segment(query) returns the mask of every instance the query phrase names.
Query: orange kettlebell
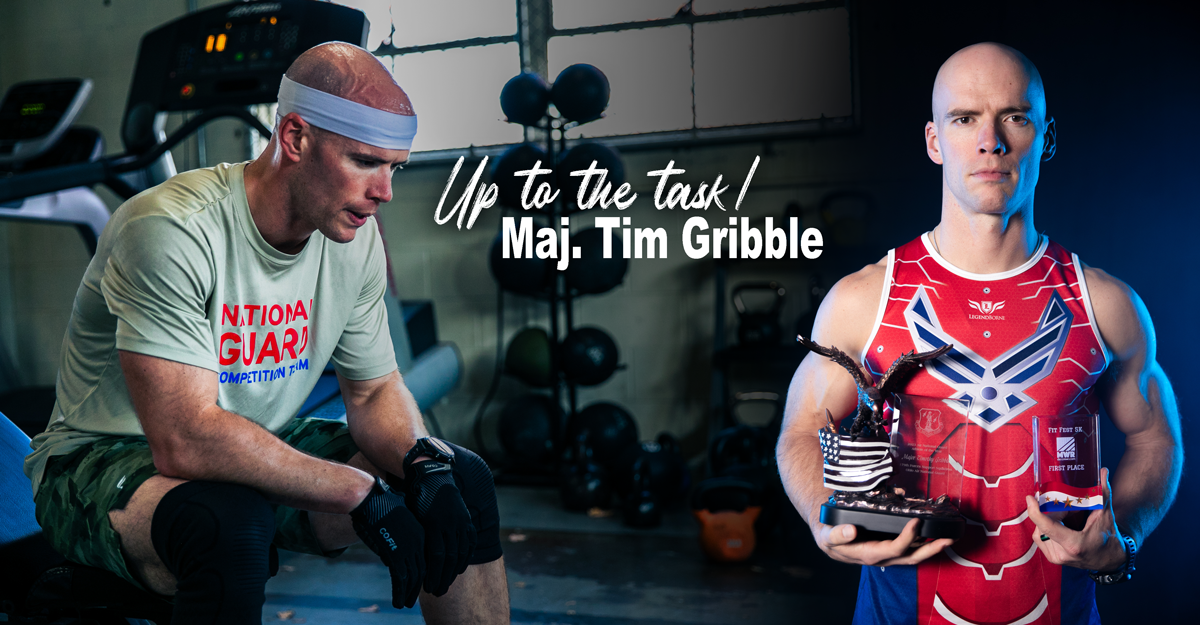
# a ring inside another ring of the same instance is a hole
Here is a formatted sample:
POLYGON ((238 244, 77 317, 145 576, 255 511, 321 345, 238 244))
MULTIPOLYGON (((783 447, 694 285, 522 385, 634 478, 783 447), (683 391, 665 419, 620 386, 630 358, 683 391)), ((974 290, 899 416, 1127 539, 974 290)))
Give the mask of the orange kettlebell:
POLYGON ((728 510, 715 512, 705 509, 694 509, 693 513, 701 525, 700 541, 703 550, 712 559, 721 562, 737 562, 747 560, 752 554, 756 545, 754 524, 761 512, 761 506, 748 506, 742 512, 728 510))

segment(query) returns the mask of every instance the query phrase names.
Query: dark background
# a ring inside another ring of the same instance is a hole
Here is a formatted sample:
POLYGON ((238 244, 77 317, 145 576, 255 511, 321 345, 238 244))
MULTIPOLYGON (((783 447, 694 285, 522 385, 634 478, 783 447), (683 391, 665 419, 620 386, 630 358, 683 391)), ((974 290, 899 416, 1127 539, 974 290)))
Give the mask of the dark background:
MULTIPOLYGON (((1197 187, 1200 162, 1195 141, 1200 114, 1199 29, 1194 11, 1143 3, 1082 4, 1000 3, 996 4, 856 2, 864 159, 880 170, 875 182, 867 183, 882 205, 875 250, 861 260, 867 262, 930 229, 940 219, 940 169, 923 155, 922 128, 930 116, 930 90, 939 65, 954 51, 979 41, 996 41, 1018 48, 1038 66, 1044 81, 1049 111, 1058 124, 1057 156, 1043 165, 1036 198, 1036 227, 1093 265, 1127 282, 1143 299, 1154 322, 1158 340, 1158 360, 1179 395, 1185 455, 1200 453, 1200 441, 1188 421, 1193 380, 1185 359, 1197 337, 1197 281, 1194 275, 1193 241, 1200 222, 1197 187)), ((1097 589, 1097 602, 1105 622, 1182 622, 1194 604, 1192 582, 1199 549, 1190 528, 1200 509, 1195 497, 1197 483, 1186 467, 1174 507, 1139 552, 1135 580, 1127 584, 1097 589)), ((1123 436, 1105 419, 1101 435, 1104 465, 1115 468, 1124 448, 1123 436)))

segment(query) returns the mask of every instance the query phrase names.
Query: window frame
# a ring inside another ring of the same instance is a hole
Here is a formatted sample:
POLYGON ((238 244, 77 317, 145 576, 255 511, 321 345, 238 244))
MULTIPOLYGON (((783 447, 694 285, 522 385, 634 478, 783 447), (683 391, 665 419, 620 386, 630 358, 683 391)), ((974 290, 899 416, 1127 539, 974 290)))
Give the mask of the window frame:
MULTIPOLYGON (((857 131, 861 125, 857 14, 852 0, 824 0, 704 14, 692 13, 689 1, 673 17, 560 29, 553 26, 553 0, 515 0, 517 15, 517 30, 515 34, 471 38, 432 44, 397 47, 389 41, 371 52, 378 57, 392 57, 425 52, 517 42, 522 71, 534 71, 545 76, 548 43, 551 38, 687 25, 692 29, 696 24, 801 13, 812 11, 842 8, 847 11, 849 23, 851 114, 841 117, 749 124, 592 137, 625 152, 738 143, 750 143, 806 137, 843 135, 857 131)), ((420 151, 411 154, 410 165, 451 163, 463 155, 472 159, 500 154, 513 144, 499 144, 420 151)), ((525 141, 544 140, 546 131, 527 127, 525 131, 525 141)))

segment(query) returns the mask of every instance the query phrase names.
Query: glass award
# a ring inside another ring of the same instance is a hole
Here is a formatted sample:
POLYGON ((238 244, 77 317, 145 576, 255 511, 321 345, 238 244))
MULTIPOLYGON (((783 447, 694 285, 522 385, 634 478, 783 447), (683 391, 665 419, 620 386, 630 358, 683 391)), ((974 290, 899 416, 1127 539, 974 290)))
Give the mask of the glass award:
POLYGON ((1100 482, 1100 456, 1098 415, 1090 414, 1081 416, 1059 416, 1053 417, 1035 416, 1033 420, 1036 442, 1034 449, 1036 496, 1040 510, 1045 513, 1066 513, 1102 509, 1104 505, 1103 488, 1100 482))

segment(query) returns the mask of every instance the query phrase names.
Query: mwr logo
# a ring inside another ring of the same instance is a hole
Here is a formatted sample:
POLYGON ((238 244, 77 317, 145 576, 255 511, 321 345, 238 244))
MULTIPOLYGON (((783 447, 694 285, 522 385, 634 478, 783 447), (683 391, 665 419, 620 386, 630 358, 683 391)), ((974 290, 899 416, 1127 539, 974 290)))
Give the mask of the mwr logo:
POLYGON ((918 431, 927 436, 931 436, 940 433, 943 429, 943 423, 940 416, 940 411, 935 409, 925 408, 919 411, 917 426, 918 431))
POLYGON ((975 309, 986 315, 990 315, 1004 307, 1005 302, 1003 301, 998 302, 988 301, 984 301, 976 302, 972 300, 967 300, 970 306, 975 309))
POLYGON ((1074 437, 1057 437, 1057 461, 1072 461, 1076 460, 1076 445, 1074 437))

